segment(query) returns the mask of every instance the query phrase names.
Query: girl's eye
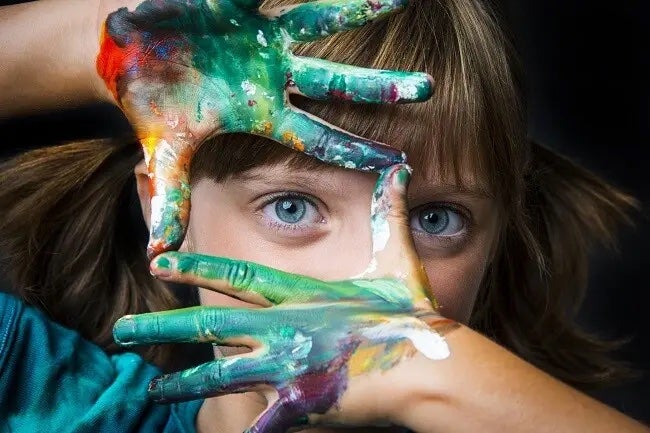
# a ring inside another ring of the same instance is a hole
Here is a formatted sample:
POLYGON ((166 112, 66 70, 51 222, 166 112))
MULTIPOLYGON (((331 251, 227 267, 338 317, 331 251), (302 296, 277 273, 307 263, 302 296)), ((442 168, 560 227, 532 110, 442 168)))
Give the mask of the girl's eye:
POLYGON ((322 223, 324 219, 314 202, 308 197, 293 193, 282 193, 273 197, 266 202, 262 210, 263 216, 267 223, 275 228, 286 229, 307 229, 318 223, 322 223))
POLYGON ((458 235, 464 232, 466 228, 466 224, 464 216, 459 212, 449 206, 441 205, 430 205, 430 206, 414 210, 411 217, 411 227, 416 230, 423 232, 429 235, 438 236, 446 236, 448 237, 458 235))
POLYGON ((280 220, 286 223, 293 224, 300 222, 307 211, 307 205, 304 199, 292 198, 284 198, 275 200, 275 213, 280 220))

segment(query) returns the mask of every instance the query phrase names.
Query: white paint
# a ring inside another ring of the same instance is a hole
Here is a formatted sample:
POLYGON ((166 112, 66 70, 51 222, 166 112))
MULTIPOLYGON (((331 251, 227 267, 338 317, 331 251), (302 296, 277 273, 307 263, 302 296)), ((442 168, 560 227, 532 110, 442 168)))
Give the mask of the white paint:
POLYGON ((256 86, 248 80, 244 80, 241 84, 241 86, 243 90, 247 95, 251 96, 255 94, 256 90, 256 86))
POLYGON ((151 223, 151 227, 160 227, 162 219, 162 211, 165 206, 165 201, 163 195, 155 195, 151 197, 151 213, 150 217, 151 223))
POLYGON ((263 30, 258 30, 257 37, 257 39, 258 43, 264 47, 267 47, 268 45, 267 41, 262 31, 263 30))
POLYGON ((404 99, 412 100, 417 97, 418 91, 418 87, 414 84, 403 84, 397 86, 397 92, 398 94, 396 100, 398 101, 404 99))
POLYGON ((381 341, 400 340, 404 338, 408 338, 416 349, 425 356, 432 360, 440 360, 448 358, 450 354, 449 346, 443 336, 431 329, 420 326, 414 326, 413 319, 395 319, 387 323, 380 324, 371 328, 367 328, 362 331, 364 336, 376 341, 381 341))
POLYGON ((172 114, 174 115, 168 115, 166 123, 170 128, 174 129, 178 126, 179 122, 180 122, 179 117, 177 114, 172 114))

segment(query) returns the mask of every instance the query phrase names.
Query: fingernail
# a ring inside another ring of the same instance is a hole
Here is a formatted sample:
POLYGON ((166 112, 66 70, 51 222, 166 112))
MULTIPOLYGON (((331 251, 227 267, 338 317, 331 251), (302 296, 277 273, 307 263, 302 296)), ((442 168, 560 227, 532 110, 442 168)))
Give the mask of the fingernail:
POLYGON ((114 341, 118 344, 123 345, 128 345, 132 344, 135 338, 137 329, 137 325, 135 320, 130 316, 126 316, 119 319, 115 324, 113 328, 113 333, 114 341))
POLYGON ((392 183, 394 187, 401 188, 406 188, 408 185, 412 171, 411 167, 406 164, 400 164, 394 168, 392 175, 392 183))
POLYGON ((164 399, 162 390, 161 379, 160 377, 156 377, 150 381, 148 388, 148 394, 151 399, 157 402, 161 402, 164 399))
POLYGON ((171 262, 168 258, 159 256, 151 262, 150 269, 152 275, 159 277, 165 278, 171 276, 171 262))

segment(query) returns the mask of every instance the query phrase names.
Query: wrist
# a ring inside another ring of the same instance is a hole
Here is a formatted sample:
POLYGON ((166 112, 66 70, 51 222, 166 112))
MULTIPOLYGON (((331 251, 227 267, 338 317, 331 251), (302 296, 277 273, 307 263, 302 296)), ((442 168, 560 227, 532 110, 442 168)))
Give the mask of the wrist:
POLYGON ((463 340, 468 333, 474 333, 469 328, 438 316, 427 321, 432 328, 436 330, 439 335, 443 337, 449 349, 449 355, 445 358, 432 359, 419 351, 412 357, 399 364, 395 369, 396 377, 390 382, 400 384, 390 391, 392 404, 389 410, 390 419, 392 424, 402 426, 419 433, 445 431, 458 404, 456 393, 460 378, 467 377, 467 373, 464 369, 466 354, 462 347, 458 348, 458 339, 463 340))

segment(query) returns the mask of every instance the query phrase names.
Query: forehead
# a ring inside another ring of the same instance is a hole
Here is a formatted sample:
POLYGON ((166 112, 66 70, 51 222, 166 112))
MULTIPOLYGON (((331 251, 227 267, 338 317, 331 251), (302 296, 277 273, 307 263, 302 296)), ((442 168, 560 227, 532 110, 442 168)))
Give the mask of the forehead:
POLYGON ((503 168, 494 155, 508 154, 507 141, 484 133, 476 122, 466 122, 453 116, 447 106, 444 111, 439 109, 439 102, 429 101, 423 103, 387 106, 336 104, 325 105, 321 102, 301 99, 297 101, 300 107, 316 113, 327 122, 344 127, 354 134, 381 142, 406 152, 408 164, 413 168, 415 177, 439 184, 457 185, 471 189, 478 189, 494 194, 498 189, 495 182, 498 172, 503 168))
MULTIPOLYGON (((356 182, 369 174, 330 165, 266 139, 244 135, 226 137, 222 137, 201 147, 192 161, 191 176, 194 181, 206 177, 220 182, 229 177, 252 180, 270 178, 282 178, 288 181, 295 180, 302 182, 324 182, 335 181, 356 182)), ((414 169, 411 181, 411 191, 415 188, 432 187, 439 189, 474 192, 481 195, 490 197, 494 195, 494 190, 477 157, 471 154, 455 151, 446 152, 430 141, 400 140, 392 140, 391 145, 406 152, 409 165, 414 169)))
MULTIPOLYGON (((343 193, 355 186, 363 184, 369 186, 373 185, 377 178, 377 174, 364 172, 328 165, 298 153, 291 153, 281 160, 261 164, 244 171, 231 175, 232 179, 247 182, 251 185, 262 185, 267 186, 271 184, 285 188, 322 188, 343 193)), ((432 165, 421 167, 423 168, 414 170, 409 187, 410 195, 419 196, 427 196, 433 194, 461 194, 478 198, 489 198, 493 196, 480 177, 470 170, 460 170, 461 177, 443 176, 432 165)))

